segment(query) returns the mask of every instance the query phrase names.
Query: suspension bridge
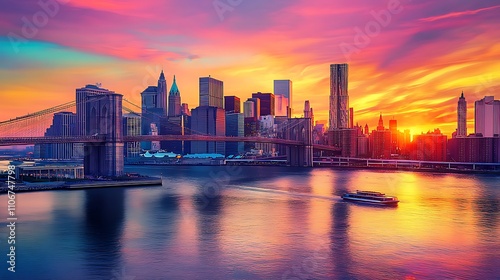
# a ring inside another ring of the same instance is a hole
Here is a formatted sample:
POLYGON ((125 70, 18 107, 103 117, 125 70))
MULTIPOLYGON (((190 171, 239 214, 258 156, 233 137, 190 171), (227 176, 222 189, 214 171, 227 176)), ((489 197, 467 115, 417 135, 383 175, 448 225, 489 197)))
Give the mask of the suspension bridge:
POLYGON ((290 119, 279 127, 283 137, 277 138, 257 137, 238 137, 209 135, 183 127, 187 132, 183 135, 124 135, 122 127, 122 116, 124 112, 140 115, 141 107, 124 98, 119 94, 104 94, 88 98, 85 102, 86 111, 85 126, 85 133, 81 135, 76 134, 65 136, 48 136, 46 132, 51 125, 55 114, 65 112, 76 113, 77 101, 68 102, 43 110, 0 122, 0 146, 32 145, 43 144, 74 143, 81 143, 85 146, 84 159, 85 174, 96 176, 120 176, 123 172, 123 145, 127 142, 176 141, 238 142, 259 143, 267 143, 283 145, 287 148, 287 163, 294 166, 313 166, 313 150, 338 151, 338 148, 324 145, 313 145, 312 140, 312 126, 311 119, 305 118, 290 119))

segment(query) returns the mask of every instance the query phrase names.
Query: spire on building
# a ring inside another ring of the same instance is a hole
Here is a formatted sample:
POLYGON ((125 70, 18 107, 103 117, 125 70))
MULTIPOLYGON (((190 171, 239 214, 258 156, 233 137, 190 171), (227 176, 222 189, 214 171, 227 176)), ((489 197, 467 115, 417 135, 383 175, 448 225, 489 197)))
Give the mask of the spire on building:
POLYGON ((160 75, 159 80, 165 80, 165 78, 163 70, 162 70, 160 75))
POLYGON ((458 101, 457 112, 457 130, 456 137, 466 137, 467 135, 467 103, 465 99, 463 91, 462 92, 461 96, 458 101))
POLYGON ((170 96, 180 96, 180 92, 176 83, 176 76, 174 75, 173 83, 170 90, 169 95, 170 96))
POLYGON ((180 92, 177 85, 176 80, 176 76, 174 75, 173 81, 169 94, 168 98, 169 104, 168 116, 170 117, 174 117, 181 116, 182 114, 182 106, 180 92))
POLYGON ((377 130, 384 130, 384 128, 382 115, 380 112, 380 116, 377 128, 377 130))

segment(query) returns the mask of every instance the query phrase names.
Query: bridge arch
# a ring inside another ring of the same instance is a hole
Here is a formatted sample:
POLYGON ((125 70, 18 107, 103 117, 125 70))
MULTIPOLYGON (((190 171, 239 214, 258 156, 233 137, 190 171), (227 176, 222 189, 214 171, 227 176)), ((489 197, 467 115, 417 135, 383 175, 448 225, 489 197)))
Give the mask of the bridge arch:
POLYGON ((89 123, 89 134, 92 135, 98 132, 98 120, 97 111, 94 105, 91 109, 91 111, 88 119, 89 123))

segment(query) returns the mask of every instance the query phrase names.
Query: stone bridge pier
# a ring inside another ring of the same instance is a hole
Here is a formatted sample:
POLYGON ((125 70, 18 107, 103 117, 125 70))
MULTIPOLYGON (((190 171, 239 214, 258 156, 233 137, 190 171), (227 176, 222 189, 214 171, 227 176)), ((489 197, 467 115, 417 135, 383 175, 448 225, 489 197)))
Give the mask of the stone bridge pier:
POLYGON ((84 172, 85 176, 107 176, 114 177, 123 175, 124 171, 124 159, 123 150, 124 152, 122 121, 122 95, 113 93, 91 96, 87 97, 85 106, 86 114, 86 126, 85 131, 87 136, 99 136, 105 138, 105 142, 85 144, 84 151, 84 172))
POLYGON ((304 143, 304 145, 296 146, 287 146, 287 161, 290 166, 313 167, 313 146, 312 123, 312 118, 294 118, 288 120, 288 123, 284 130, 286 130, 284 134, 287 140, 292 140, 299 141, 304 143))

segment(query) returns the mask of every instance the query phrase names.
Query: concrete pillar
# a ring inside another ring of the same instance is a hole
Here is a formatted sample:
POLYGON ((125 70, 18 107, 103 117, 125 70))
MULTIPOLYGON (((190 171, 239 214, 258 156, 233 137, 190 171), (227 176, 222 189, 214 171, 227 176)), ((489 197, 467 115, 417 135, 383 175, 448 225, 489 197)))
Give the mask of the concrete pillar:
POLYGON ((100 143, 93 143, 85 144, 84 163, 84 175, 97 177, 102 176, 115 177, 123 175, 124 164, 123 157, 123 144, 122 117, 122 95, 113 93, 87 97, 86 102, 86 136, 96 135, 104 138, 104 142, 100 143))
POLYGON ((287 127, 286 125, 284 134, 287 140, 293 140, 302 142, 305 144, 298 146, 287 146, 287 163, 292 166, 313 167, 313 154, 312 127, 311 118, 295 118, 293 119, 288 119, 287 127))

